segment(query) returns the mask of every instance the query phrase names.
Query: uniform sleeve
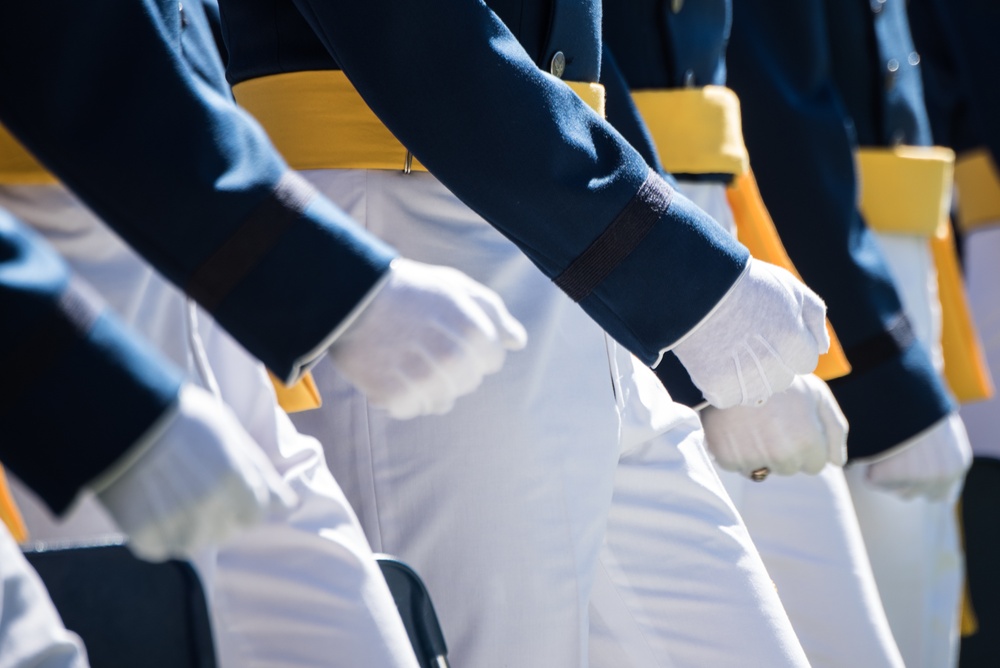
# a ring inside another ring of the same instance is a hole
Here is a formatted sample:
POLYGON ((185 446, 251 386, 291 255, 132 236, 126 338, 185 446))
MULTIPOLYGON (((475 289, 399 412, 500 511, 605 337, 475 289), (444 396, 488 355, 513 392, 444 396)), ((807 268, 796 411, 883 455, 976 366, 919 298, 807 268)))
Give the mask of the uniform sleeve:
MULTIPOLYGON (((673 178, 661 165, 654 143, 638 110, 634 105, 627 82, 606 43, 603 50, 601 81, 607 89, 607 120, 640 154, 648 165, 673 183, 673 178)), ((674 401, 692 407, 697 407, 707 403, 702 393, 693 382, 685 367, 673 353, 669 351, 664 354, 654 371, 674 401)))
POLYGON ((82 487, 119 459, 176 400, 181 374, 135 337, 74 280, 59 257, 40 238, 0 210, 0 341, 0 368, 4 369, 0 389, 0 460, 37 492, 55 513, 65 510, 82 487))
POLYGON ((927 428, 954 408, 923 346, 916 342, 878 248, 858 213, 852 139, 831 78, 822 2, 812 0, 788 4, 779 12, 766 0, 740 0, 734 3, 734 19, 729 51, 729 83, 741 97, 745 137, 761 193, 792 260, 807 283, 827 301, 829 316, 854 370, 849 376, 829 383, 851 425, 849 448, 852 458, 874 455, 927 428))
POLYGON ((1000 125, 995 121, 1000 115, 1000 93, 996 85, 996 57, 995 38, 1000 26, 1000 5, 989 0, 919 0, 908 5, 914 38, 921 53, 927 101, 936 141, 952 147, 959 152, 985 145, 991 152, 996 163, 1000 164, 1000 125))
POLYGON ((358 226, 289 171, 257 124, 232 104, 201 4, 157 1, 79 3, 66 1, 42 3, 28 2, 11 6, 0 27, 0 120, 38 158, 168 279, 199 301, 235 338, 285 381, 292 381, 321 354, 337 327, 383 275, 395 253, 358 226))
POLYGON ((348 3, 295 0, 296 6, 373 111, 405 146, 448 188, 518 246, 549 277, 588 312, 609 334, 649 364, 704 316, 736 280, 749 257, 745 249, 651 170, 641 156, 567 87, 539 69, 500 20, 483 3, 458 0, 412 3, 382 0, 348 3))

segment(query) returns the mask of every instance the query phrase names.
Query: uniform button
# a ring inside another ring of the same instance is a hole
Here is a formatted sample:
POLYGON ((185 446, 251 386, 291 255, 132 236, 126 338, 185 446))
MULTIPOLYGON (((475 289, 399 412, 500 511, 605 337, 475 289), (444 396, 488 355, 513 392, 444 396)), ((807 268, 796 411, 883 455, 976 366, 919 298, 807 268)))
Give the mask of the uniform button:
POLYGON ((885 0, 870 0, 870 7, 872 12, 876 14, 880 13, 884 7, 885 0))
POLYGON ((899 68, 899 62, 895 59, 890 59, 886 65, 887 75, 886 73, 885 85, 887 90, 892 90, 895 86, 899 68))
POLYGON ((684 4, 684 0, 671 0, 671 8, 672 12, 676 14, 680 12, 684 4))
POLYGON ((689 69, 685 71, 683 79, 683 85, 686 87, 695 87, 695 75, 693 70, 689 69))
POLYGON ((920 55, 916 52, 911 52, 907 58, 908 63, 912 66, 917 66, 920 62, 920 55))
POLYGON ((550 73, 561 79, 565 71, 566 63, 566 59, 564 53, 558 50, 553 56, 550 63, 550 73))

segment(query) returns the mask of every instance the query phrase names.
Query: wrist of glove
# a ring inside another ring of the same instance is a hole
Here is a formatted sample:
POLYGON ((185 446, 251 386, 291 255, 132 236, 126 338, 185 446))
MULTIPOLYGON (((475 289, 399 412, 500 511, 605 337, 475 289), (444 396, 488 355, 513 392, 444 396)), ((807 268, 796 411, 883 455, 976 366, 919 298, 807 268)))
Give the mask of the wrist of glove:
POLYGON ((706 317, 678 343, 674 345, 673 350, 709 403, 718 408, 760 405, 789 386, 797 375, 810 373, 816 366, 820 354, 828 350, 830 343, 825 324, 825 305, 817 295, 784 269, 751 258, 745 271, 726 295, 706 317))
POLYGON ((502 367, 507 350, 519 350, 526 345, 527 335, 522 325, 510 314, 497 294, 456 269, 429 265, 400 258, 393 261, 388 278, 369 303, 330 347, 329 356, 339 372, 366 395, 371 404, 384 408, 395 418, 404 419, 429 414, 441 414, 450 410, 457 398, 475 389, 486 375, 496 372, 502 367))
POLYGON ((905 499, 924 497, 933 501, 955 500, 972 461, 972 454, 963 423, 957 413, 952 413, 919 434, 896 447, 885 457, 868 465, 865 478, 873 485, 881 489, 893 492, 905 499))
POLYGON ((182 387, 175 410, 155 426, 113 467, 90 485, 118 525, 130 537, 129 546, 140 557, 151 561, 190 556, 199 549, 220 542, 236 531, 259 522, 267 513, 287 511, 297 502, 295 493, 281 478, 261 450, 226 407, 212 395, 198 387, 187 385, 182 387))
POLYGON ((707 447, 721 468, 748 476, 758 469, 765 468, 776 474, 787 475, 798 473, 817 474, 828 462, 842 467, 846 460, 847 421, 827 385, 815 375, 796 376, 788 389, 775 395, 761 407, 706 408, 701 413, 707 447))

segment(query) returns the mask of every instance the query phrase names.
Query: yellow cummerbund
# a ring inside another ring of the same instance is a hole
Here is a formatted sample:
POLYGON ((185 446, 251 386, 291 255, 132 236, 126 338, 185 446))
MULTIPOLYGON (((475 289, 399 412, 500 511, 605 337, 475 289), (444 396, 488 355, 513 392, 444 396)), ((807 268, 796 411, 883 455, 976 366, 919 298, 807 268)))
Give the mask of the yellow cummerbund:
POLYGON ((49 185, 58 182, 30 153, 29 154, 9 132, 4 126, 0 125, 0 185, 49 185))
POLYGON ((632 97, 653 139, 663 167, 669 172, 676 174, 743 174, 749 170, 749 159, 743 139, 739 99, 732 90, 722 86, 706 86, 698 88, 662 89, 633 91, 632 97))
MULTIPOLYGON (((237 84, 233 89, 237 102, 260 122, 283 157, 295 170, 334 169, 426 170, 391 133, 368 106, 343 72, 335 70, 286 73, 253 79, 237 84)), ((604 117, 604 88, 600 84, 565 82, 589 106, 604 117)))
POLYGON ((277 400, 281 408, 287 413, 301 412, 316 409, 322 406, 322 399, 311 373, 307 371, 293 386, 287 386, 275 375, 268 371, 269 377, 274 388, 277 400))
POLYGON ((9 488, 6 475, 2 467, 0 467, 0 519, 10 532, 16 542, 23 543, 27 541, 28 537, 28 532, 23 519, 9 488))
POLYGON ((930 240, 932 254, 937 271, 939 299, 942 311, 942 329, 941 340, 944 362, 944 377, 957 400, 962 403, 986 400, 993 396, 994 390, 992 379, 979 336, 972 317, 966 294, 951 225, 945 224, 941 233, 930 240))
POLYGON ((967 232, 978 227, 1000 224, 1000 174, 989 150, 982 148, 961 154, 956 160, 955 169, 955 184, 958 192, 957 200, 959 215, 959 224, 962 230, 967 232))
POLYGON ((860 209, 868 225, 874 230, 884 233, 919 235, 930 237, 940 233, 942 226, 947 224, 951 202, 954 167, 954 151, 943 147, 920 147, 900 146, 892 148, 862 148, 857 151, 857 162, 860 179, 860 209))

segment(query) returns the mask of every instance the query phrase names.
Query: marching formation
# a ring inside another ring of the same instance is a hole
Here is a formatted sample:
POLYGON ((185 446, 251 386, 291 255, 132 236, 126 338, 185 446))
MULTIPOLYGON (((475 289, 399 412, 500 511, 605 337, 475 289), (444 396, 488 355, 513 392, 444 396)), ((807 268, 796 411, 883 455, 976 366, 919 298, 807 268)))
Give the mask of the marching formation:
POLYGON ((150 0, 11 4, 0 27, 0 341, 6 378, 0 393, 0 517, 0 667, 85 668, 88 651, 62 620, 17 542, 88 542, 119 535, 142 560, 188 559, 205 593, 215 657, 220 667, 421 666, 374 553, 393 554, 418 572, 433 599, 452 665, 471 668, 792 666, 926 668, 992 666, 1000 655, 1000 546, 991 521, 998 494, 1000 417, 989 371, 1000 372, 1000 254, 999 89, 987 64, 1000 10, 987 0, 619 0, 518 0, 330 3, 319 0, 150 0))

